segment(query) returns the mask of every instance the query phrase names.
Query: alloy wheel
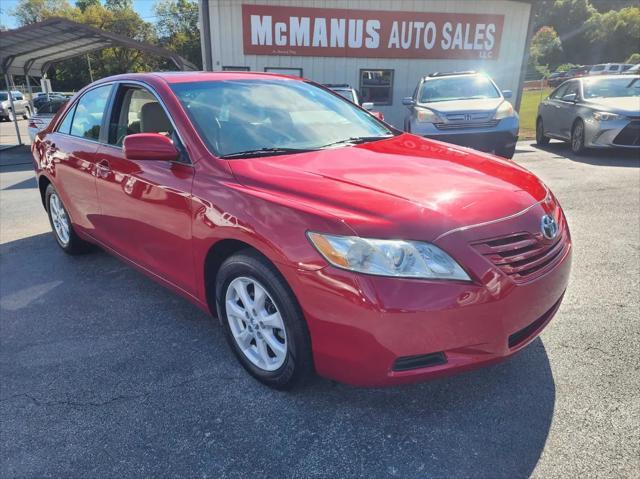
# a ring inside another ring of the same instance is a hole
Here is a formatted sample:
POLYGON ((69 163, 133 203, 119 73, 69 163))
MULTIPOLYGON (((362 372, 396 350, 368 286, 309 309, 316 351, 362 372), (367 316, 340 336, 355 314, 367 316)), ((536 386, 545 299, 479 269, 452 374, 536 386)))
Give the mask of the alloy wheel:
POLYGON ((584 134, 584 125, 579 121, 574 127, 572 136, 571 140, 571 144, 573 152, 577 153, 581 152, 583 148, 584 134))
POLYGON ((283 365, 287 356, 287 338, 285 326, 278 306, 264 287, 254 279, 246 277, 239 277, 231 281, 227 288, 225 299, 225 308, 228 323, 235 342, 242 353, 253 365, 266 371, 275 371, 283 365))
POLYGON ((70 238, 70 225, 68 216, 57 194, 54 193, 50 195, 49 204, 50 213, 55 233, 60 243, 65 246, 69 244, 70 238))

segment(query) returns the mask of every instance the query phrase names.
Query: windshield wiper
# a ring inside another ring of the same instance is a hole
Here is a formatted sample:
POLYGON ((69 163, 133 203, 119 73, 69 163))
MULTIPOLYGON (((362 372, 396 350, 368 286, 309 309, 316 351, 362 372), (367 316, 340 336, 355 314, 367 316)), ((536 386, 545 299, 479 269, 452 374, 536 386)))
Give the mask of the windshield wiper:
POLYGON ((340 140, 324 145, 319 148, 327 148, 333 146, 344 144, 358 144, 386 139, 393 137, 395 135, 387 135, 385 136, 366 136, 352 137, 340 140))
POLYGON ((231 153, 220 156, 221 159, 244 158, 248 158, 264 156, 281 155, 295 153, 300 153, 314 151, 314 149, 304 148, 295 148, 273 147, 267 147, 256 149, 243 151, 231 153))

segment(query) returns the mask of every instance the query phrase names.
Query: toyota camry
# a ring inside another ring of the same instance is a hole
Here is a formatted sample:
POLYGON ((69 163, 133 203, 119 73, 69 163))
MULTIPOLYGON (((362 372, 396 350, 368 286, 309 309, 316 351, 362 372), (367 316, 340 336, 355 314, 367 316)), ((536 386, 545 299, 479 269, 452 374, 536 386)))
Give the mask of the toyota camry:
POLYGON ((515 164, 495 156, 397 131, 366 111, 320 85, 297 78, 265 73, 225 72, 127 74, 103 79, 80 91, 36 137, 32 147, 40 194, 58 245, 69 255, 90 251, 90 244, 102 247, 218 318, 232 351, 248 373, 273 388, 286 389, 316 374, 357 386, 380 386, 412 382, 490 364, 513 355, 535 339, 556 313, 566 289, 570 272, 571 238, 565 217, 554 195, 536 176, 515 164))

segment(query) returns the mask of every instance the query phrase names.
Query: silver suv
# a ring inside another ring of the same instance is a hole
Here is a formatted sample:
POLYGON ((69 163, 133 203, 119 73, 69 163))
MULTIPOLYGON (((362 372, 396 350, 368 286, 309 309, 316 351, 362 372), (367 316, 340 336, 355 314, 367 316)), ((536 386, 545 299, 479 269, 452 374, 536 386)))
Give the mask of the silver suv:
POLYGON ((494 153, 505 158, 513 158, 519 130, 519 118, 512 105, 506 100, 513 95, 509 90, 500 91, 490 77, 482 73, 468 72, 436 73, 423 77, 416 88, 413 96, 404 98, 402 103, 409 108, 409 113, 405 119, 403 130, 422 136, 494 153))
MULTIPOLYGON (((21 92, 17 91, 12 91, 13 102, 16 114, 21 115, 26 119, 31 118, 31 111, 28 100, 26 100, 21 92)), ((7 91, 0 91, 0 120, 8 120, 13 121, 14 117, 14 113, 11 108, 11 104, 8 93, 7 91)))

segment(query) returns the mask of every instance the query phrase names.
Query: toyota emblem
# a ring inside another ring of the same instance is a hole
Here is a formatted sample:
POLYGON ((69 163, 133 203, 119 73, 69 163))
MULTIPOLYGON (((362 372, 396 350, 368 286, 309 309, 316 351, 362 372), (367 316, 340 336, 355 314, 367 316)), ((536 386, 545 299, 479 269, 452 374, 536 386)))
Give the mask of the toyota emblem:
POLYGON ((541 230, 544 237, 552 241, 557 235, 558 231, 558 226, 554 218, 548 215, 544 215, 541 219, 541 230))

